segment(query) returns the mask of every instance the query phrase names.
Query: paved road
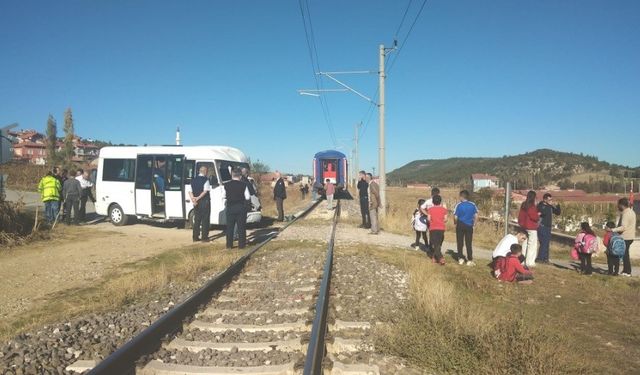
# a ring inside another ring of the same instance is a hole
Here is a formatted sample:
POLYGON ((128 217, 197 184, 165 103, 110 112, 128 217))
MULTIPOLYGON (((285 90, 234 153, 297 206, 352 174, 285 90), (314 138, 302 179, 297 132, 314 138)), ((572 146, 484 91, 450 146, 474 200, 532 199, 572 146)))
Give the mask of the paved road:
MULTIPOLYGON (((28 209, 36 210, 35 209, 37 206, 40 210, 44 208, 44 204, 40 199, 40 194, 36 192, 10 190, 6 190, 6 200, 13 202, 18 202, 22 201, 28 209)), ((86 210, 87 214, 95 214, 95 208, 92 202, 88 201, 87 203, 86 210)))

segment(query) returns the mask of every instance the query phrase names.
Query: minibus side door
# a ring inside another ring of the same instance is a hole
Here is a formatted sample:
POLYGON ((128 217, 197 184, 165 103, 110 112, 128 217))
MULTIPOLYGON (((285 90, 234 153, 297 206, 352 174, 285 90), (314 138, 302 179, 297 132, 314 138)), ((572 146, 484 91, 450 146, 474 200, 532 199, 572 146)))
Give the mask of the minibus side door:
POLYGON ((136 162, 135 185, 135 211, 137 215, 152 216, 152 189, 153 167, 153 163, 154 159, 153 155, 138 155, 136 162))
POLYGON ((177 218, 182 219, 185 217, 184 208, 185 193, 183 181, 184 179, 184 155, 172 155, 166 157, 167 163, 167 170, 165 190, 165 218, 177 218))

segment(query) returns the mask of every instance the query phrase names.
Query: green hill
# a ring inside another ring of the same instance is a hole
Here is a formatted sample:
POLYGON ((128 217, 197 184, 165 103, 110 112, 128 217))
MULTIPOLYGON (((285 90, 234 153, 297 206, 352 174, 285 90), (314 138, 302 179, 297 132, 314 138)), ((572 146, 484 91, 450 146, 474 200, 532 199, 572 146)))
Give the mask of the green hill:
MULTIPOLYGON (((573 176, 589 176, 587 181, 574 181, 583 184, 594 184, 603 181, 612 185, 626 177, 640 177, 640 168, 631 168, 602 161, 593 156, 562 152, 546 149, 542 149, 519 155, 489 158, 485 157, 469 158, 431 159, 413 161, 389 173, 387 177, 390 185, 404 185, 408 183, 451 184, 469 184, 471 173, 484 173, 494 175, 502 181, 511 181, 523 186, 542 186, 550 184, 573 185, 573 176)), ((603 190, 595 187, 585 190, 603 190)))

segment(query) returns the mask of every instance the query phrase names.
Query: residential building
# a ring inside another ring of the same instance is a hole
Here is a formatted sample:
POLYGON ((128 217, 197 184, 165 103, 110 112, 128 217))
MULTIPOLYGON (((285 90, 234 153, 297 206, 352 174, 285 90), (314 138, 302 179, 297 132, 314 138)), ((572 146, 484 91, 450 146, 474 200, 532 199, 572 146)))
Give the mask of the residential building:
POLYGON ((478 191, 484 188, 496 189, 500 186, 498 185, 499 181, 497 177, 490 175, 477 173, 479 174, 472 174, 471 177, 473 189, 474 192, 478 191))

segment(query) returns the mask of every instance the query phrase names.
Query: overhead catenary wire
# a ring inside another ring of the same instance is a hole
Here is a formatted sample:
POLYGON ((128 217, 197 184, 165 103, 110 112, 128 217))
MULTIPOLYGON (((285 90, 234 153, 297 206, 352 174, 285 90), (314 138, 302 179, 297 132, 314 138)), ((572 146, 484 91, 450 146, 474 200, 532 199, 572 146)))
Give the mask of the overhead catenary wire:
POLYGON ((395 34, 394 35, 394 39, 398 39, 397 38, 401 29, 403 25, 409 10, 411 6, 413 0, 410 0, 408 3, 407 7, 406 7, 400 23, 396 30, 395 34))
MULTIPOLYGON (((401 50, 412 31, 420 15, 426 4, 426 0, 424 0, 417 14, 414 18, 408 32, 403 39, 403 42, 395 55, 394 60, 390 62, 390 55, 387 55, 387 59, 386 63, 390 66, 389 67, 386 72, 387 75, 401 50)), ((373 102, 367 109, 361 121, 364 124, 359 135, 361 139, 364 135, 372 118, 373 110, 375 106, 373 102)), ((412 4, 413 0, 409 0, 401 19, 400 23, 396 29, 394 36, 394 41, 397 41, 399 34, 403 27, 412 4)), ((379 93, 379 88, 378 88, 372 98, 376 98, 379 93)))
MULTIPOLYGON (((394 55, 394 59, 390 61, 389 66, 386 71, 387 75, 390 73, 395 63, 399 57, 411 34, 419 18, 425 7, 427 0, 423 0, 422 4, 413 20, 409 29, 402 41, 402 42, 394 55)), ((404 15, 401 23, 401 27, 404 22, 404 15)))
MULTIPOLYGON (((324 86, 321 77, 317 76, 320 71, 320 67, 315 36, 312 23, 308 0, 299 0, 300 13, 302 18, 305 35, 315 84, 317 90, 322 90, 324 86), (305 4, 306 6, 306 10, 307 16, 305 16, 305 4)), ((318 97, 325 122, 329 132, 330 137, 334 146, 336 146, 337 142, 328 105, 325 98, 321 95, 318 97)))

